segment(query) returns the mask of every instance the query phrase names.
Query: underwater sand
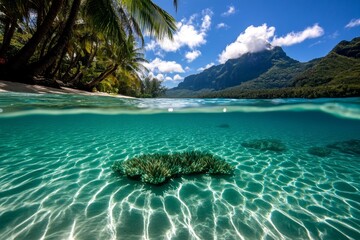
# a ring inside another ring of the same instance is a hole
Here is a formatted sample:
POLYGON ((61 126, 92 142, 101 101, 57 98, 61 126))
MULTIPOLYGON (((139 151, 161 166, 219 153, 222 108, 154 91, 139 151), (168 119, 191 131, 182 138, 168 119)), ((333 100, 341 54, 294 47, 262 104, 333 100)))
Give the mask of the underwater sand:
POLYGON ((345 239, 360 239, 360 155, 343 147, 357 146, 343 143, 352 139, 360 139, 360 99, 283 100, 163 99, 156 100, 122 99, 100 97, 2 93, 0 99, 0 239, 345 239), (157 153, 180 152, 188 150, 198 150, 212 153, 224 159, 235 167, 234 175, 228 176, 193 175, 174 179, 161 186, 152 186, 114 174, 110 168, 114 161, 127 159, 143 153, 157 153), (243 142, 264 139, 273 139, 287 146, 284 151, 275 151, 245 147, 243 142), (325 147, 333 143, 339 148, 332 148, 329 155, 323 157, 311 154, 307 151, 312 147, 325 147))

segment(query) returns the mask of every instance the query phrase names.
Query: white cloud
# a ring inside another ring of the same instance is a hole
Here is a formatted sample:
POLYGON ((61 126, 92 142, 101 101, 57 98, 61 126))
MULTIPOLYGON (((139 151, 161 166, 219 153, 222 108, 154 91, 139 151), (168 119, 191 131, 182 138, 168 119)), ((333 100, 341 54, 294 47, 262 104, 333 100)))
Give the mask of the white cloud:
POLYGON ((187 52, 185 56, 188 62, 192 62, 193 61, 201 55, 201 52, 198 50, 193 50, 195 51, 187 52))
POLYGON ((186 66, 185 69, 185 71, 189 71, 191 68, 188 66, 186 66))
POLYGON ((188 46, 191 49, 197 47, 206 43, 205 36, 206 36, 205 32, 202 32, 198 30, 192 25, 184 24, 180 22, 179 24, 178 22, 178 32, 174 34, 173 39, 174 40, 171 40, 167 38, 158 42, 157 41, 157 46, 161 48, 163 50, 167 52, 174 52, 184 46, 188 46))
POLYGON ((200 71, 203 71, 215 65, 212 61, 211 63, 208 64, 204 67, 202 67, 196 70, 200 71))
POLYGON ((236 10, 234 6, 229 6, 227 11, 223 13, 222 12, 222 16, 229 16, 235 13, 236 10))
POLYGON ((344 27, 347 28, 351 28, 355 27, 360 26, 360 19, 353 19, 344 27))
POLYGON ((209 30, 211 25, 211 17, 213 14, 213 13, 210 9, 206 9, 202 11, 202 15, 203 15, 202 19, 201 30, 203 32, 205 32, 209 30))
POLYGON ((179 81, 185 79, 182 77, 178 74, 177 74, 173 77, 174 81, 179 81))
POLYGON ((165 79, 165 81, 172 81, 173 79, 171 77, 167 76, 165 79))
POLYGON ((145 46, 145 50, 147 51, 154 50, 156 47, 156 41, 153 40, 145 46))
POLYGON ((217 30, 218 29, 223 28, 228 28, 229 26, 227 24, 223 23, 220 23, 216 25, 217 30))
POLYGON ((316 42, 310 45, 309 47, 312 47, 320 44, 323 43, 323 42, 319 40, 319 41, 316 42))
POLYGON ((203 17, 203 21, 201 27, 201 31, 206 31, 210 28, 211 24, 211 19, 210 15, 206 15, 203 17))
POLYGON ((158 58, 155 58, 152 62, 148 63, 144 63, 144 66, 152 72, 157 71, 161 73, 170 73, 177 72, 181 73, 184 72, 182 66, 174 61, 164 61, 158 58))
POLYGON ((155 78, 161 81, 165 80, 164 79, 164 75, 159 73, 159 74, 156 75, 155 78))
POLYGON ((157 41, 152 40, 151 42, 146 45, 145 49, 148 51, 152 50, 153 51, 158 48, 162 49, 163 51, 170 52, 174 52, 182 47, 186 46, 193 49, 202 45, 206 43, 206 34, 209 29, 211 25, 211 21, 212 11, 207 9, 202 12, 201 24, 194 23, 198 19, 198 15, 192 15, 188 21, 184 19, 176 24, 178 29, 177 32, 173 35, 173 39, 171 40, 167 38, 157 41))
POLYGON ((225 63, 228 59, 232 59, 237 58, 246 53, 251 52, 249 53, 258 52, 267 49, 269 49, 273 46, 288 46, 300 43, 308 39, 320 37, 324 34, 324 30, 317 24, 311 27, 306 28, 304 31, 298 32, 292 32, 282 37, 275 36, 275 27, 269 27, 265 24, 257 27, 255 27, 252 25, 239 35, 235 42, 228 45, 219 56, 218 62, 225 63))
POLYGON ((225 63, 228 59, 232 59, 237 58, 244 54, 248 52, 256 52, 261 51, 269 47, 269 38, 274 37, 275 27, 269 27, 265 24, 257 27, 255 27, 252 25, 247 28, 244 32, 239 35, 236 41, 228 45, 219 56, 219 63, 225 63))
POLYGON ((317 24, 314 25, 314 26, 306 28, 304 31, 298 32, 292 32, 287 34, 286 36, 278 38, 277 39, 276 35, 272 41, 272 45, 277 46, 288 46, 303 42, 303 41, 307 39, 316 38, 321 36, 324 34, 324 30, 317 24))

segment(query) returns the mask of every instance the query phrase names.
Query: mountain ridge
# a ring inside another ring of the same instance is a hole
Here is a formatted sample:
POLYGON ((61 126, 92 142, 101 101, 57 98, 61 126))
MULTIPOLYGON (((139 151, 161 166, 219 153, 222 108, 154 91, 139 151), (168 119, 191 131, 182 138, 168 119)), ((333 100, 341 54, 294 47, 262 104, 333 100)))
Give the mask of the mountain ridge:
POLYGON ((217 65, 205 70, 200 73, 186 77, 182 83, 176 88, 172 89, 167 92, 167 97, 193 97, 197 96, 206 97, 248 97, 250 92, 250 98, 270 98, 283 95, 281 92, 283 90, 287 92, 285 97, 335 97, 348 96, 344 89, 352 93, 351 95, 360 96, 360 56, 360 36, 349 41, 340 41, 325 57, 314 59, 308 62, 302 63, 287 56, 281 47, 275 47, 271 49, 255 53, 247 53, 236 59, 229 60, 224 64, 217 65), (310 91, 315 87, 322 94, 316 95, 310 91), (292 93, 298 93, 293 96, 292 93), (325 91, 329 92, 328 96, 325 91), (259 92, 258 97, 256 92, 259 92))

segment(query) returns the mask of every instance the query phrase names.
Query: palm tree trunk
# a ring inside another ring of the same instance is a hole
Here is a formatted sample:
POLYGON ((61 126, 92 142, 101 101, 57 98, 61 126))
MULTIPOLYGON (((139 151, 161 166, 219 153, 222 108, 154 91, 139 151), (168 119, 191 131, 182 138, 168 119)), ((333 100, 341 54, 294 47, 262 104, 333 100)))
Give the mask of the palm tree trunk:
POLYGON ((60 71, 60 68, 62 64, 64 58, 67 52, 67 48, 65 46, 64 48, 60 56, 60 57, 57 62, 54 69, 52 70, 51 75, 51 76, 49 77, 54 78, 56 74, 60 71))
POLYGON ((77 15, 80 9, 81 0, 74 0, 71 7, 70 13, 63 31, 54 47, 48 51, 48 53, 38 61, 32 64, 30 64, 29 69, 29 73, 33 76, 41 74, 50 66, 54 63, 62 52, 64 48, 70 40, 73 27, 77 18, 77 15))
POLYGON ((0 58, 4 57, 8 50, 11 42, 11 40, 15 32, 16 26, 16 21, 14 22, 10 22, 6 27, 3 38, 3 42, 0 51, 0 58))
POLYGON ((85 84, 84 86, 85 90, 90 90, 98 84, 107 77, 116 71, 119 65, 117 64, 114 65, 109 67, 97 77, 91 81, 85 84))
POLYGON ((52 4, 46 16, 32 37, 16 55, 10 60, 9 65, 10 69, 16 71, 22 68, 27 64, 29 60, 36 50, 37 47, 42 40, 47 34, 51 27, 56 17, 60 11, 63 4, 65 0, 56 0, 51 2, 52 4))

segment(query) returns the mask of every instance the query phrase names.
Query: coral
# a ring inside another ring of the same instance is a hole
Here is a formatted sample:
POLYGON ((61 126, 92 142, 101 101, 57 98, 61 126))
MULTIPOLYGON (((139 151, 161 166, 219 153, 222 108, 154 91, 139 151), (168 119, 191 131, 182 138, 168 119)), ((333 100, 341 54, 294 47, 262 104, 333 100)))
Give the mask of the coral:
POLYGON ((324 147, 312 147, 308 149, 308 153, 312 155, 322 157, 326 157, 330 155, 332 151, 331 150, 331 149, 324 147))
POLYGON ((338 142, 331 144, 327 145, 328 148, 336 150, 340 152, 354 155, 359 156, 360 156, 360 140, 356 139, 351 139, 353 140, 341 141, 343 142, 338 142))
POLYGON ((256 149, 258 150, 265 151, 284 152, 286 150, 286 146, 279 140, 275 139, 256 139, 248 141, 241 143, 241 144, 243 147, 256 149))
POLYGON ((143 182, 156 185, 161 184, 173 177, 176 177, 181 175, 205 173, 212 174, 231 174, 235 168, 222 159, 209 153, 205 153, 197 151, 191 151, 189 152, 167 154, 145 154, 123 161, 115 161, 111 169, 116 173, 140 180, 143 182))

